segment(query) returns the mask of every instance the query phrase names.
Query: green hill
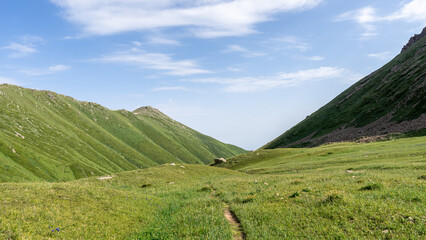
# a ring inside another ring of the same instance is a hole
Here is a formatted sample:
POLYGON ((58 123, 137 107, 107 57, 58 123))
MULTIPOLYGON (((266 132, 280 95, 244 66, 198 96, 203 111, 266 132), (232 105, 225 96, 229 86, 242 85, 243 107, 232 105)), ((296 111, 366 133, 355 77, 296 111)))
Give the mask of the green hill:
POLYGON ((350 141, 365 137, 388 135, 394 133, 407 133, 411 135, 425 135, 426 129, 426 27, 422 34, 414 36, 400 54, 381 68, 353 85, 327 104, 298 124, 274 140, 266 144, 263 148, 270 149, 282 147, 303 147, 316 146, 327 142, 350 141))
POLYGON ((229 157, 246 152, 242 149, 231 145, 222 143, 212 138, 199 133, 171 119, 157 110, 150 107, 140 108, 133 113, 125 110, 112 111, 94 103, 78 101, 72 98, 47 91, 40 91, 3 84, 0 89, 0 182, 13 181, 66 181, 94 175, 99 175, 155 166, 168 162, 206 164, 211 163, 215 157, 229 157))

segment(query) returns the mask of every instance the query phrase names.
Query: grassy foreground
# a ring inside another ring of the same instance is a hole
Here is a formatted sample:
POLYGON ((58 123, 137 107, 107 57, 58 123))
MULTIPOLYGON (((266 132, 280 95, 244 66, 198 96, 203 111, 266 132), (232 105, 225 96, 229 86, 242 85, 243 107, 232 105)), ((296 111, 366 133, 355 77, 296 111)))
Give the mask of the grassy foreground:
POLYGON ((365 144, 345 143, 328 145, 311 149, 294 149, 260 150, 231 159, 226 166, 236 170, 196 165, 167 165, 117 174, 108 179, 101 180, 95 177, 62 183, 0 183, 0 239, 198 239, 232 239, 232 232, 223 214, 224 204, 229 205, 240 221, 247 239, 292 239, 296 238, 311 239, 424 239, 426 220, 425 202, 426 198, 426 137, 365 144))

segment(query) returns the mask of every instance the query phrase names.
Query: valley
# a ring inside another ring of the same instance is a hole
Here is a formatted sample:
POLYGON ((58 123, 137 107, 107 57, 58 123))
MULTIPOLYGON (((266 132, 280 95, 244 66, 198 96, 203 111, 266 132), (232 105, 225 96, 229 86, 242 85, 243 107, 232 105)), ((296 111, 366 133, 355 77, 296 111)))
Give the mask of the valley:
POLYGON ((0 165, 0 240, 55 239, 214 240, 348 239, 426 239, 426 26, 426 8, 423 0, 389 1, 266 0, 261 2, 252 0, 177 1, 115 0, 63 0, 29 1, 0 1, 0 29, 0 165))

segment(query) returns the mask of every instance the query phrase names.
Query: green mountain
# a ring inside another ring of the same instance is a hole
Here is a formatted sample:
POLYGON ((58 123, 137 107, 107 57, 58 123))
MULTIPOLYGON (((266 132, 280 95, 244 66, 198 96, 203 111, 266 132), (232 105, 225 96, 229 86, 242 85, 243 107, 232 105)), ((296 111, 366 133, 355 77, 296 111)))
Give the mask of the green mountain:
POLYGON ((366 137, 375 138, 395 133, 407 133, 411 135, 426 135, 426 27, 421 34, 412 37, 401 53, 383 67, 357 82, 334 99, 301 122, 274 140, 266 144, 263 148, 270 149, 284 147, 307 147, 316 146, 328 142, 351 141, 366 137))
POLYGON ((0 182, 13 181, 63 181, 77 179, 94 175, 100 175, 160 165, 164 163, 176 163, 207 164, 212 162, 215 157, 230 157, 246 151, 235 146, 222 143, 210 137, 206 136, 171 119, 154 108, 148 107, 140 108, 133 112, 123 110, 113 111, 94 103, 78 101, 72 98, 47 91, 40 91, 4 84, 0 88, 0 182))

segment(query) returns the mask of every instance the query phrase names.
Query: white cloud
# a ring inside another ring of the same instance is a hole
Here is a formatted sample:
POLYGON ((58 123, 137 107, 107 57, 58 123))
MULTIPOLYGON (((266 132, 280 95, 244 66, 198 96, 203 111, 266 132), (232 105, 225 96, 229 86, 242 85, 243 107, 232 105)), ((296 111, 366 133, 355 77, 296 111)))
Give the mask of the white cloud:
POLYGON ((187 27, 195 36, 203 38, 211 38, 229 36, 241 36, 256 32, 255 25, 262 22, 271 21, 274 14, 296 10, 306 10, 316 6, 323 0, 263 0, 261 3, 257 0, 155 0, 103 0, 50 0, 55 4, 64 9, 63 16, 69 21, 81 26, 86 34, 97 35, 107 35, 130 31, 136 31, 172 27, 187 27))
POLYGON ((180 44, 180 42, 176 40, 162 37, 156 36, 150 36, 148 39, 148 44, 165 45, 170 45, 179 46, 180 44))
POLYGON ((8 56, 12 58, 17 58, 24 57, 30 54, 38 52, 36 48, 38 44, 44 43, 43 39, 37 36, 27 35, 22 36, 18 37, 18 41, 11 42, 8 46, 0 47, 0 50, 7 50, 13 52, 8 56))
POLYGON ((296 37, 292 36, 284 36, 286 37, 276 38, 272 40, 280 43, 284 43, 284 45, 279 47, 279 48, 284 49, 295 49, 299 50, 303 52, 311 48, 310 44, 307 43, 296 37))
POLYGON ((387 51, 379 53, 376 53, 368 54, 369 57, 376 58, 380 60, 389 60, 391 57, 391 52, 387 51))
POLYGON ((150 53, 140 50, 134 47, 131 51, 117 52, 109 55, 105 55, 97 59, 93 59, 92 61, 111 63, 121 63, 135 65, 142 68, 158 70, 165 71, 169 75, 174 75, 179 76, 201 74, 211 73, 210 71, 199 68, 197 63, 193 60, 173 60, 171 55, 167 54, 157 53, 150 53))
POLYGON ((402 4, 402 8, 393 14, 390 15, 384 18, 387 20, 397 20, 402 19, 410 21, 421 21, 425 22, 426 20, 426 4, 425 0, 414 0, 410 2, 403 5, 402 4))
POLYGON ((36 45, 41 43, 45 43, 43 39, 37 36, 27 35, 26 35, 18 37, 19 41, 17 42, 11 42, 8 46, 0 47, 0 49, 7 50, 11 51, 12 52, 9 56, 9 57, 16 58, 24 57, 30 54, 37 52, 36 45))
POLYGON ((2 49, 11 50, 12 52, 9 56, 13 58, 17 58, 26 56, 32 53, 38 52, 37 51, 33 46, 24 44, 20 44, 15 42, 13 42, 8 45, 9 46, 2 47, 2 49))
POLYGON ((232 53, 236 52, 243 53, 243 56, 246 57, 257 57, 266 56, 267 54, 263 52, 255 51, 251 51, 239 45, 228 45, 226 49, 222 52, 227 53, 232 53))
POLYGON ((239 45, 228 45, 226 49, 225 48, 224 52, 245 52, 249 51, 247 49, 242 47, 239 45))
POLYGON ((321 61, 325 59, 324 57, 320 56, 309 56, 305 57, 300 57, 300 59, 312 61, 321 61))
POLYGON ((60 65, 54 65, 49 67, 45 69, 34 69, 24 70, 18 71, 21 73, 32 76, 36 76, 52 74, 69 70, 71 67, 64 65, 58 64, 60 65))
POLYGON ((351 73, 349 71, 342 68, 332 67, 320 67, 320 68, 304 70, 290 73, 280 73, 270 77, 255 77, 233 78, 211 78, 199 79, 185 80, 187 81, 201 83, 213 83, 225 85, 224 92, 252 92, 263 91, 278 87, 283 87, 296 86, 308 83, 314 81, 330 79, 341 78, 353 78, 351 73))
POLYGON ((66 36, 61 39, 65 40, 77 40, 83 38, 80 36, 66 36))
POLYGON ((375 23, 386 21, 394 21, 398 20, 411 21, 420 21, 426 24, 426 4, 425 0, 413 0, 400 6, 402 7, 395 12, 389 15, 381 16, 378 15, 376 9, 370 6, 355 10, 346 12, 342 14, 335 17, 335 21, 353 21, 359 24, 365 29, 362 35, 365 39, 377 35, 375 23))
POLYGON ((167 87, 160 87, 152 89, 152 91, 190 91, 191 89, 181 86, 169 86, 167 87))
POLYGON ((376 16, 376 9, 372 7, 369 7, 371 6, 359 9, 347 12, 340 15, 335 18, 336 21, 354 21, 361 25, 364 29, 364 33, 361 35, 366 38, 371 37, 377 35, 376 30, 376 29, 373 23, 380 21, 380 18, 376 16))

